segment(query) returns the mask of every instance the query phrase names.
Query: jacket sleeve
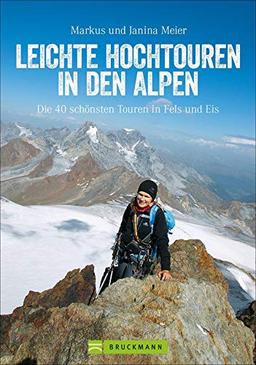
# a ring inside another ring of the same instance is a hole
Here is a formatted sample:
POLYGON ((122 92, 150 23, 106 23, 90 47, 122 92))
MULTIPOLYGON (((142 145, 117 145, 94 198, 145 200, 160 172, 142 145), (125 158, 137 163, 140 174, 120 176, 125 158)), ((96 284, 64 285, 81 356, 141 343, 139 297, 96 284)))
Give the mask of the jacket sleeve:
POLYGON ((130 203, 126 208, 125 212, 124 212, 121 224, 119 229, 118 234, 123 233, 125 232, 129 216, 131 211, 131 208, 130 203))
POLYGON ((161 264, 161 270, 170 270, 170 258, 169 247, 168 230, 163 210, 159 208, 156 214, 154 227, 153 234, 155 242, 156 243, 158 252, 160 256, 161 264))

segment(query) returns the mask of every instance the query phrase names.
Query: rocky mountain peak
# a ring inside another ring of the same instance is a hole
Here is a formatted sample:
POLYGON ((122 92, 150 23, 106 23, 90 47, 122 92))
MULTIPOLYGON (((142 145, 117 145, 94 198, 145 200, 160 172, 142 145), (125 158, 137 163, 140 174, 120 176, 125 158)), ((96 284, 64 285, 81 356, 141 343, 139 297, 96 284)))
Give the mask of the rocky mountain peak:
POLYGON ((23 307, 17 309, 10 315, 2 316, 1 364, 16 364, 27 359, 33 360, 40 364, 57 364, 61 365, 90 364, 100 363, 109 364, 202 364, 253 364, 254 337, 252 331, 237 319, 227 299, 227 284, 223 276, 216 267, 201 241, 195 240, 178 240, 171 246, 172 266, 172 279, 163 283, 155 275, 149 276, 142 280, 131 278, 122 279, 111 285, 94 302, 94 281, 92 265, 81 270, 74 270, 67 274, 65 278, 52 289, 41 293, 31 293, 26 297, 23 307), (167 339, 169 350, 166 355, 131 355, 103 355, 92 356, 87 352, 89 339, 121 339, 146 340, 167 339), (90 299, 82 293, 89 293, 90 299))
POLYGON ((78 147, 84 148, 86 144, 88 147, 89 145, 98 144, 99 140, 101 137, 102 133, 97 127, 94 123, 90 122, 86 121, 88 122, 83 123, 80 127, 72 132, 64 139, 63 143, 63 147, 67 149, 71 147, 72 148, 76 146, 76 148, 80 148, 78 147))
POLYGON ((87 131, 91 128, 97 128, 96 124, 93 122, 89 121, 85 121, 84 124, 83 122, 79 128, 80 131, 82 131, 82 130, 86 132, 87 131))
POLYGON ((137 146, 140 142, 144 142, 146 140, 144 136, 137 130, 133 129, 128 129, 124 128, 124 129, 119 130, 114 133, 112 133, 112 139, 115 135, 115 139, 119 142, 124 145, 130 146, 131 147, 135 145, 137 146))
POLYGON ((123 133, 121 134, 125 135, 130 138, 138 137, 139 139, 141 138, 145 139, 145 137, 136 129, 132 129, 124 128, 120 130, 119 129, 119 133, 123 133))
POLYGON ((52 289, 46 290, 42 293, 30 291, 24 300, 23 307, 31 307, 35 308, 40 307, 46 308, 46 309, 54 307, 65 307, 72 303, 77 302, 88 304, 95 298, 96 291, 95 286, 95 278, 94 269, 93 265, 87 265, 83 270, 76 269, 68 272, 64 279, 57 283, 52 289))
POLYGON ((47 137, 48 136, 58 139, 62 139, 66 137, 70 134, 70 132, 69 128, 65 127, 61 128, 54 128, 46 129, 44 133, 47 137))
POLYGON ((37 148, 31 144, 20 138, 15 138, 8 142, 8 143, 1 147, 1 165, 2 167, 13 166, 18 165, 38 155, 41 151, 37 148))

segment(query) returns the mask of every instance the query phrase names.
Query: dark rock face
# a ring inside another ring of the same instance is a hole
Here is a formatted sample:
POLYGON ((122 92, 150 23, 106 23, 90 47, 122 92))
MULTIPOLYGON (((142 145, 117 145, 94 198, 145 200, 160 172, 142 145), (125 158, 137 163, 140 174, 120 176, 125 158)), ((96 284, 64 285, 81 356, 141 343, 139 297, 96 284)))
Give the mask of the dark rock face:
POLYGON ((37 361, 34 359, 27 358, 17 364, 18 365, 37 365, 37 361))
POLYGON ((254 353, 253 359, 254 357, 254 364, 256 364, 256 301, 253 301, 249 306, 249 307, 237 315, 237 318, 241 320, 245 325, 246 326, 250 328, 254 334, 255 338, 255 345, 253 355, 254 353))
MULTIPOLYGON (((18 179, 15 184, 16 188, 12 187, 9 181, 2 183, 2 187, 4 195, 14 201, 20 204, 41 204, 70 202, 79 196, 84 195, 81 185, 87 183, 102 173, 102 169, 97 164, 91 157, 90 154, 88 154, 78 159, 70 171, 60 175, 48 176, 41 176, 40 178, 32 179, 25 181, 18 179)), ((39 170, 35 169, 32 173, 32 178, 35 171, 40 175, 41 167, 40 165, 39 170)))
POLYGON ((229 288, 228 289, 228 299, 236 315, 241 311, 247 308, 252 301, 253 301, 253 297, 242 288, 236 276, 232 272, 232 270, 238 270, 242 272, 246 275, 248 279, 254 282, 254 285, 256 285, 256 280, 253 275, 245 271, 234 264, 229 262, 214 258, 214 262, 217 267, 222 273, 228 283, 229 288))
POLYGON ((90 291, 91 297, 86 300, 79 282, 86 283, 94 277, 91 266, 81 271, 75 270, 67 274, 66 278, 53 288, 42 293, 29 293, 24 302, 24 306, 15 310, 11 316, 3 316, 4 337, 1 364, 18 364, 24 361, 35 361, 39 365, 116 364, 248 364, 253 364, 254 337, 252 332, 237 319, 227 299, 227 285, 222 274, 217 269, 212 258, 208 255, 202 242, 198 240, 178 240, 172 246, 172 278, 165 282, 159 280, 155 275, 149 276, 142 280, 131 278, 122 279, 107 288, 98 298, 93 301, 95 290, 90 291), (170 351, 165 355, 104 355, 90 356, 87 352, 87 339, 132 339, 136 340, 147 339, 167 339, 170 351), (73 297, 79 302, 70 304, 73 297), (78 295, 74 283, 78 283, 78 295))
POLYGON ((0 340, 1 350, 1 354, 9 354, 10 350, 9 349, 9 332, 11 327, 12 321, 12 315, 1 315, 0 330, 0 340))
POLYGON ((5 145, 1 147, 1 165, 2 167, 13 166, 20 164, 38 155, 41 151, 37 148, 36 148, 31 144, 19 138, 12 140, 5 145))
POLYGON ((31 307, 35 308, 42 307, 47 309, 54 307, 65 307, 72 303, 76 303, 78 302, 83 303, 89 305, 94 298, 96 294, 95 287, 95 277, 94 272, 93 265, 89 265, 82 270, 77 269, 70 272, 66 275, 64 279, 59 282, 51 289, 44 291, 41 293, 30 291, 26 297, 24 301, 23 307, 31 307))
POLYGON ((44 176, 52 167, 53 165, 53 158, 52 156, 48 156, 48 157, 44 159, 30 172, 28 176, 32 178, 44 176))
MULTIPOLYGON (((1 333, 0 342, 2 355, 8 355, 17 349, 26 340, 34 333, 40 332, 40 330, 44 323, 49 319, 50 315, 49 308, 61 307, 65 307, 73 303, 83 303, 88 306, 94 299, 96 294, 94 269, 93 265, 87 265, 83 270, 76 269, 67 273, 64 279, 59 282, 51 289, 43 291, 42 293, 30 291, 24 300, 23 306, 15 309, 11 315, 1 315, 1 333)), ((28 356, 27 362, 24 361, 27 359, 22 359, 20 363, 25 364, 35 364, 35 358, 28 356)))
POLYGON ((220 284, 224 290, 227 290, 228 285, 224 278, 222 274, 216 267, 213 259, 207 252, 203 243, 199 240, 176 240, 171 247, 172 269, 174 274, 179 276, 183 275, 187 278, 194 278, 200 281, 213 282, 211 283, 220 284))

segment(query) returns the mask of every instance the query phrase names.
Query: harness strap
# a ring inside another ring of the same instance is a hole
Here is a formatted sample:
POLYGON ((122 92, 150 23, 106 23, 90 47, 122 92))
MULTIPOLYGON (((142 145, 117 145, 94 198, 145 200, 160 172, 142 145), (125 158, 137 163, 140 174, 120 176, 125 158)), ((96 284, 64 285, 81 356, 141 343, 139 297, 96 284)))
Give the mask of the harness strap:
POLYGON ((132 205, 132 212, 133 210, 132 220, 133 224, 134 236, 136 240, 136 241, 140 243, 141 241, 138 235, 137 219, 137 214, 136 209, 134 205, 132 205))
MULTIPOLYGON (((139 238, 138 233, 138 221, 137 212, 135 207, 134 204, 131 204, 131 206, 133 214, 132 216, 133 228, 135 240, 139 243, 145 244, 145 241, 150 237, 153 232, 153 224, 151 227, 151 232, 142 240, 139 238)), ((147 215, 141 215, 142 218, 143 216, 149 219, 151 218, 147 215)), ((152 206, 151 210, 153 208, 152 206)))

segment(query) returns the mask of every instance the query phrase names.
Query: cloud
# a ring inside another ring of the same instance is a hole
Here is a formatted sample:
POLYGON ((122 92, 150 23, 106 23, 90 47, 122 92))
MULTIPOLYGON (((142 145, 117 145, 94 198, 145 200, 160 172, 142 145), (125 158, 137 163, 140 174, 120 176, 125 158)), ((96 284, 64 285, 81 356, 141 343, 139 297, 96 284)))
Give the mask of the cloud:
POLYGON ((203 138, 199 138, 197 139, 190 139, 189 142, 196 143, 196 144, 205 145, 211 147, 219 147, 223 145, 217 142, 212 140, 208 140, 203 138))
POLYGON ((159 98, 157 99, 156 99, 149 103, 148 106, 160 106, 167 105, 171 106, 173 104, 172 101, 169 100, 165 98, 159 98))
POLYGON ((41 113, 29 113, 29 117, 44 119, 49 118, 47 119, 51 119, 49 117, 49 115, 41 113))
POLYGON ((255 146, 256 144, 256 143, 255 139, 244 137, 227 136, 222 139, 228 144, 237 145, 242 145, 255 146))
POLYGON ((75 117, 69 116, 65 118, 68 120, 75 121, 77 119, 75 117))
POLYGON ((223 148, 236 149, 246 147, 254 147, 255 145, 255 141, 256 140, 245 137, 238 137, 226 136, 225 138, 224 136, 220 142, 217 141, 200 138, 189 139, 189 143, 194 143, 203 146, 208 146, 211 148, 223 148))
POLYGON ((47 113, 30 113, 29 116, 31 118, 42 120, 44 119, 53 123, 54 122, 65 124, 65 122, 70 124, 71 123, 73 122, 74 126, 76 123, 80 123, 79 117, 76 117, 67 115, 63 115, 62 119, 57 113, 52 113, 54 114, 50 115, 47 113))
POLYGON ((227 148, 234 149, 240 148, 239 147, 239 146, 235 144, 227 143, 226 142, 223 146, 227 148))

